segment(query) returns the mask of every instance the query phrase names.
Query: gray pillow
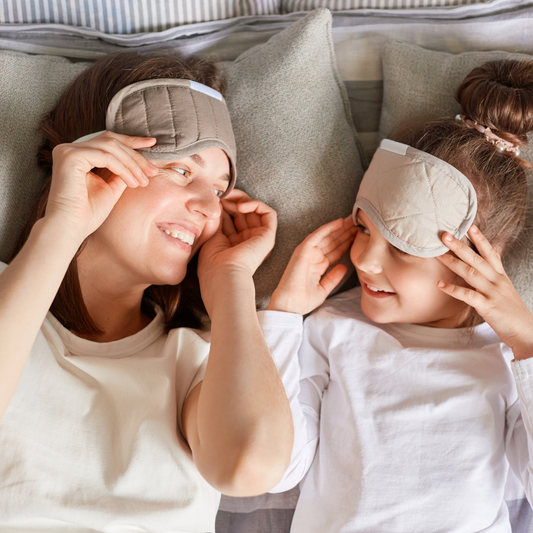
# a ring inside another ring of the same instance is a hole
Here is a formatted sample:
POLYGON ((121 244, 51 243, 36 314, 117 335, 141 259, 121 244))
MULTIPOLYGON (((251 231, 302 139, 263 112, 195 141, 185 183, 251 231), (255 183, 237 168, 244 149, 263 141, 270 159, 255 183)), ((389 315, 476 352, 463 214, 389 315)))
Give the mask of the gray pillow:
POLYGON ((228 86, 227 100, 236 136, 238 176, 237 187, 264 201, 278 211, 278 229, 276 245, 271 255, 258 270, 255 279, 258 303, 264 307, 281 276, 294 248, 312 231, 324 223, 350 214, 363 172, 347 94, 336 67, 331 36, 331 13, 321 8, 270 39, 267 43, 248 50, 227 66, 228 86))
MULTIPOLYGON (((247 50, 232 63, 224 64, 228 80, 227 99, 237 144, 238 187, 277 209, 279 225, 276 247, 255 276, 258 305, 265 307, 295 247, 305 236, 323 223, 349 214, 363 173, 347 95, 336 68, 331 37, 331 13, 323 9, 316 11, 273 37, 266 44, 247 50)), ((36 130, 40 117, 50 109, 71 80, 89 64, 73 63, 61 58, 0 51, 0 108, 3 124, 0 135, 0 261, 10 261, 15 242, 27 218, 31 206, 41 186, 42 176, 34 161, 39 140, 36 130)))
MULTIPOLYGON (((396 42, 389 42, 382 51, 384 88, 382 114, 380 124, 380 138, 384 138, 405 125, 421 120, 428 120, 448 116, 454 116, 462 111, 454 96, 455 90, 464 77, 474 68, 490 60, 506 59, 533 60, 533 56, 521 54, 513 54, 501 51, 479 52, 468 52, 456 55, 423 49, 415 45, 396 42)), ((533 261, 533 214, 531 208, 525 230, 514 249, 505 259, 505 267, 507 272, 529 309, 533 311, 533 272, 531 268, 533 261)), ((533 163, 533 136, 529 133, 529 145, 521 149, 522 157, 528 161, 533 163)), ((529 194, 529 205, 533 207, 533 177, 530 172, 528 176, 529 194)))
POLYGON ((0 138, 0 261, 8 262, 11 258, 16 241, 28 218, 35 199, 41 188, 43 175, 37 165, 36 155, 40 140, 37 134, 37 128, 40 118, 53 107, 56 101, 72 80, 87 67, 88 63, 73 63, 63 58, 48 56, 37 56, 9 51, 0 51, 0 115, 1 119, 0 138))

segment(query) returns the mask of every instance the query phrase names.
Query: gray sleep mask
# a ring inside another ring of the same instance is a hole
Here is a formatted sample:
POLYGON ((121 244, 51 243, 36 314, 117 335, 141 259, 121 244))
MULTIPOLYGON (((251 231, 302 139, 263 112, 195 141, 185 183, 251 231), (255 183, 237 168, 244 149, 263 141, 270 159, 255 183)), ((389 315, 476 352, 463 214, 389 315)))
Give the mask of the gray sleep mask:
POLYGON ((448 163, 429 154, 400 143, 386 139, 381 142, 361 183, 354 207, 353 214, 355 221, 358 209, 362 209, 381 233, 392 245, 409 254, 420 257, 435 257, 443 254, 450 250, 441 242, 441 237, 445 231, 460 239, 464 237, 474 220, 477 210, 477 197, 474 189, 467 177, 448 163))
MULTIPOLYGON (((193 81, 180 79, 154 79, 134 83, 125 87, 114 96, 108 106, 106 118, 106 130, 131 136, 154 137, 158 140, 154 147, 137 150, 150 160, 169 161, 186 157, 213 147, 223 149, 230 160, 230 170, 231 180, 225 194, 229 193, 234 186, 236 178, 236 145, 228 110, 223 96, 217 91, 205 85, 193 81)), ((74 142, 85 141, 103 132, 98 132, 81 138, 74 142)))

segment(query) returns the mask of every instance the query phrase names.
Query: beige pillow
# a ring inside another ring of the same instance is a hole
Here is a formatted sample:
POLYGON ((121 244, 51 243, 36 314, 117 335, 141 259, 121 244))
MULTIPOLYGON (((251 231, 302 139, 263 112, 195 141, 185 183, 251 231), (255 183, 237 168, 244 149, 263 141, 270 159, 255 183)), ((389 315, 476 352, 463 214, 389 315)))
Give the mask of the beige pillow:
MULTIPOLYGON (((385 138, 403 125, 425 119, 429 120, 446 116, 454 116, 462 111, 454 96, 455 90, 459 84, 472 69, 490 60, 506 59, 533 60, 533 56, 500 51, 480 52, 468 52, 456 55, 424 49, 414 45, 397 42, 389 42, 382 51, 384 90, 382 113, 380 125, 380 138, 385 138)), ((533 218, 531 210, 520 241, 504 261, 507 272, 529 309, 533 311, 533 271, 530 267, 533 263, 533 218)), ((533 162, 533 136, 529 134, 530 144, 521 150, 523 159, 533 162)), ((530 172, 528 176, 529 194, 529 204, 533 207, 533 177, 530 172)))

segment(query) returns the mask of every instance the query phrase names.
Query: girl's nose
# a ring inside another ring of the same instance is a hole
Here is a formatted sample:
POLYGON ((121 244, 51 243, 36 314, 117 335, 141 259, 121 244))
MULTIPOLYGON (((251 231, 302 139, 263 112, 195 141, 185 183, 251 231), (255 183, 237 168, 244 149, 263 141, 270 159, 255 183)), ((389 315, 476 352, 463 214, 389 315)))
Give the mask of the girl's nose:
POLYGON ((359 270, 373 274, 380 274, 383 270, 383 256, 386 252, 382 243, 371 238, 368 241, 365 248, 355 260, 355 265, 359 270))

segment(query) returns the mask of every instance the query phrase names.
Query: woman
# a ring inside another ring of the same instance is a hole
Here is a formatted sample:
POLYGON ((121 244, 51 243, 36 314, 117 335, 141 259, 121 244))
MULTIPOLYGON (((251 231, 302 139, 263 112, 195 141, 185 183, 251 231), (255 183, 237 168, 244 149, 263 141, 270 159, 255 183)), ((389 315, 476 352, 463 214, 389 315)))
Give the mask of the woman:
POLYGON ((104 58, 81 74, 43 121, 44 142, 38 161, 51 172, 18 254, 0 276, 0 449, 3 460, 0 472, 0 531, 212 531, 220 493, 243 496, 263 493, 277 483, 289 461, 292 444, 292 421, 281 379, 265 343, 255 313, 253 273, 275 243, 276 214, 271 208, 231 189, 235 176, 233 137, 222 95, 224 84, 213 64, 192 58, 150 57, 127 53, 104 58), (176 326, 197 324, 200 312, 184 283, 188 264, 199 249, 198 270, 202 299, 211 320, 210 346, 203 332, 176 326), (171 113, 162 112, 161 101, 167 95, 171 113), (191 128, 198 130, 195 139, 186 138, 191 128), (158 133, 142 138, 145 127, 158 133), (108 124, 115 128, 95 135, 108 124))

